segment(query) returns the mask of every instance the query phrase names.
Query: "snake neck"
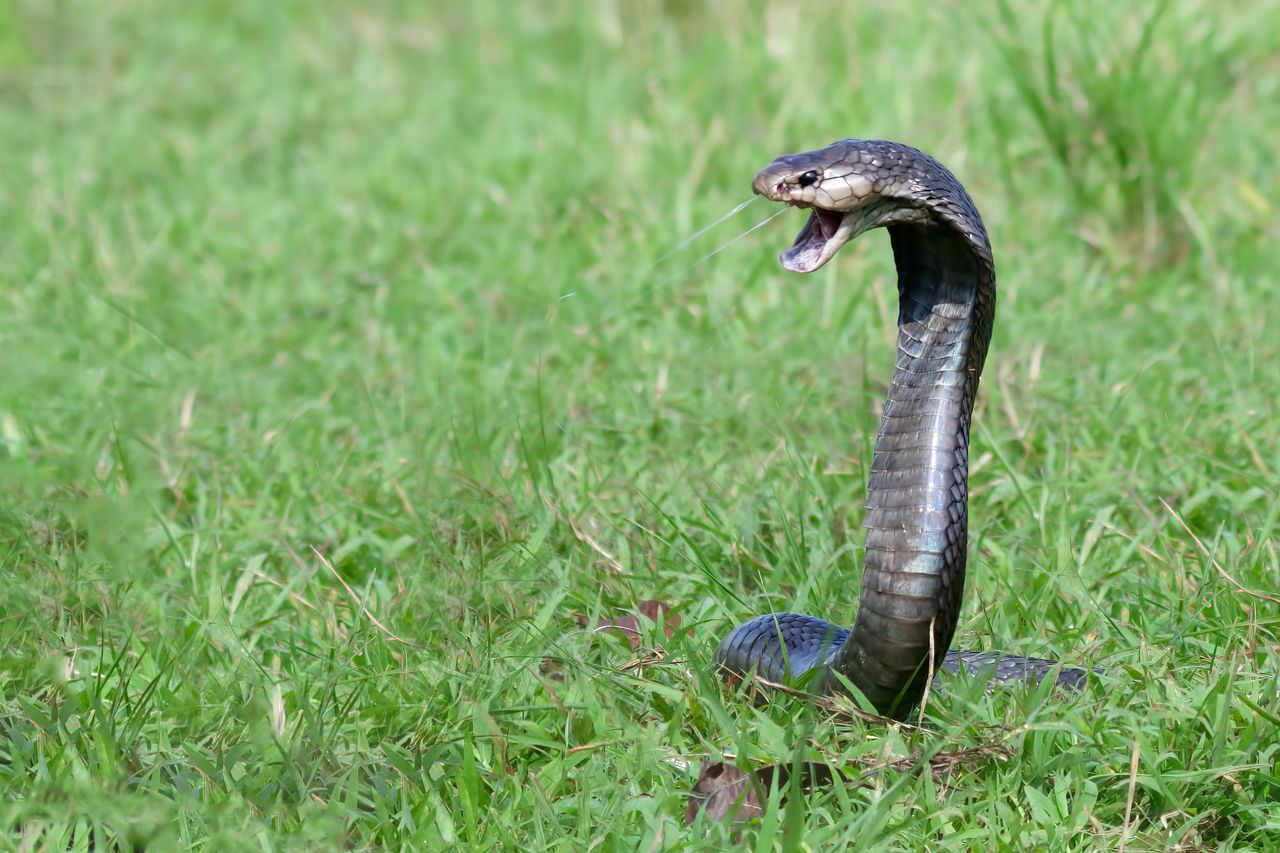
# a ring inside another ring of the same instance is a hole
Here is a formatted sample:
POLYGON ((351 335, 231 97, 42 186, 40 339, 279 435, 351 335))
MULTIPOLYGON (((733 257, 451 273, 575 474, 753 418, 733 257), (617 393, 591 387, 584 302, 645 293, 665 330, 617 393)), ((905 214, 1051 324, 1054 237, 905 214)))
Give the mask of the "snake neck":
POLYGON ((995 298, 994 268, 982 223, 970 202, 962 217, 896 216, 889 228, 899 279, 900 302, 896 362, 880 427, 868 483, 865 556, 860 607, 850 636, 832 657, 831 668, 850 681, 884 713, 900 717, 914 707, 950 645, 958 620, 966 568, 968 451, 971 414, 990 337, 995 298))

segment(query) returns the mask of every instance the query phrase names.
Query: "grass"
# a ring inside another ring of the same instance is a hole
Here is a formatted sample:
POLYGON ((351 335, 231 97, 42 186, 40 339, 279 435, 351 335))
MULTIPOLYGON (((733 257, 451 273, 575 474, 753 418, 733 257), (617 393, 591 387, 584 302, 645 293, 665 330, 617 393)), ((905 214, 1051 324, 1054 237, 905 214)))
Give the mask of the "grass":
POLYGON ((755 849, 1276 849, 1280 844, 1280 609, 1277 315, 1280 74, 1275 4, 1167 3, 1156 13, 1100 0, 1006 4, 978 14, 964 4, 620 3, 97 3, 0 3, 0 585, 0 827, 4 846, 56 850, 135 846, 211 849, 681 849, 724 844, 730 827, 681 821, 699 766, 729 754, 741 766, 815 759, 866 775, 867 785, 771 799, 740 839, 755 849), (1075 700, 1031 690, 934 694, 922 729, 841 722, 797 700, 756 707, 707 675, 715 639, 746 616, 784 606, 851 621, 856 605, 863 490, 892 343, 892 263, 884 235, 869 234, 813 279, 785 275, 774 260, 800 223, 788 215, 690 271, 699 255, 766 214, 760 204, 652 270, 650 261, 748 195, 750 176, 771 157, 849 135, 898 138, 934 152, 966 181, 991 229, 1001 281, 999 317, 975 432, 970 578, 959 643, 1101 664, 1109 673, 1075 700), (671 638, 643 618, 642 650, 583 628, 657 597, 683 619, 671 638), (924 757, 970 750, 978 759, 937 774, 918 769, 924 757))

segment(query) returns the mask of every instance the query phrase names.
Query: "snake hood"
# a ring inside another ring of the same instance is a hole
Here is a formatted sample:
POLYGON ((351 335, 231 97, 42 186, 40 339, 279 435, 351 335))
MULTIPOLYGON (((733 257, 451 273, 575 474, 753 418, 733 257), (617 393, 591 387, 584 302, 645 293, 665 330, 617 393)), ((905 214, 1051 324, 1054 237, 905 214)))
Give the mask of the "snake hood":
MULTIPOLYGON (((956 224, 945 207, 958 196, 973 206, 956 178, 936 161, 908 146, 881 140, 842 139, 818 150, 780 156, 755 175, 753 190, 768 199, 813 211, 793 244, 778 257, 785 269, 800 273, 813 272, 825 265, 845 243, 869 229, 898 224, 956 224)), ((964 234, 987 254, 990 250, 985 233, 974 233, 970 227, 964 234)))

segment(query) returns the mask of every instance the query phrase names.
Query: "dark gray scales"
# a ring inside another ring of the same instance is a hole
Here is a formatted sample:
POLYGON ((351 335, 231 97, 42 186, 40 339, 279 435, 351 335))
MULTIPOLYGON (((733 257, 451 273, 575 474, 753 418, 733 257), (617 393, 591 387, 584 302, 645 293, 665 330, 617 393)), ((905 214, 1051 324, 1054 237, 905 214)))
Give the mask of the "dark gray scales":
POLYGON ((819 150, 778 157, 754 177, 753 190, 769 199, 811 210, 809 221, 779 259, 785 269, 809 274, 830 261, 845 243, 871 228, 887 228, 897 270, 899 299, 897 351, 868 478, 860 603, 850 630, 811 616, 788 613, 759 617, 733 630, 715 653, 721 669, 740 674, 755 671, 767 679, 782 681, 821 668, 821 690, 839 690, 848 681, 884 715, 905 718, 922 697, 930 679, 930 654, 942 655, 938 669, 990 677, 994 682, 1039 681, 1051 673, 1063 687, 1079 687, 1089 672, 1040 659, 950 650, 962 603, 967 560, 967 478, 972 411, 990 340, 996 301, 996 271, 986 229, 973 201, 950 170, 917 149, 889 141, 845 139, 819 150))
MULTIPOLYGON (((791 683, 803 678, 810 671, 827 667, 838 649, 848 638, 850 631, 826 620, 805 614, 781 612, 757 617, 734 629, 716 649, 716 659, 729 673, 741 677, 753 672, 772 682, 791 683)), ((1065 666, 1054 660, 1011 655, 996 651, 983 652, 950 650, 944 655, 933 680, 936 686, 943 686, 941 671, 957 676, 963 667, 969 678, 989 680, 994 683, 1011 682, 1038 683, 1053 673, 1058 686, 1075 691, 1086 683, 1090 671, 1082 668, 1065 666)), ((1103 669, 1093 668, 1093 673, 1102 674, 1103 669)))

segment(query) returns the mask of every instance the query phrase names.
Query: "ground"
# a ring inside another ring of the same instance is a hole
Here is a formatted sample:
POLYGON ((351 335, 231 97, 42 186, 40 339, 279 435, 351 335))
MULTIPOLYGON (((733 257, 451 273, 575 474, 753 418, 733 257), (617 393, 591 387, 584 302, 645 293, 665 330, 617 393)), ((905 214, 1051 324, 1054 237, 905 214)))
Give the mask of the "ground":
POLYGON ((117 844, 204 849, 696 849, 739 837, 755 849, 1273 849, 1280 843, 1278 410, 1280 52, 1276 4, 959 3, 623 2, 211 2, 0 1, 0 601, 0 790, 4 846, 84 850, 117 844), (887 237, 868 233, 812 278, 785 274, 775 261, 803 220, 790 212, 701 263, 704 255, 773 212, 762 200, 664 259, 682 239, 749 197, 753 173, 779 153, 818 147, 842 136, 895 138, 934 153, 964 180, 990 228, 1000 278, 997 325, 973 433, 969 586, 957 642, 1107 668, 1079 697, 965 685, 932 696, 920 728, 857 722, 786 696, 757 706, 710 675, 710 650, 733 624, 774 607, 851 622, 856 607, 865 480, 892 349, 896 294, 887 237), (796 760, 823 761, 864 784, 774 792, 757 820, 740 827, 683 817, 699 769, 726 758, 743 769, 796 760), (663 600, 681 620, 670 636, 642 615, 638 648, 594 625, 663 600))

